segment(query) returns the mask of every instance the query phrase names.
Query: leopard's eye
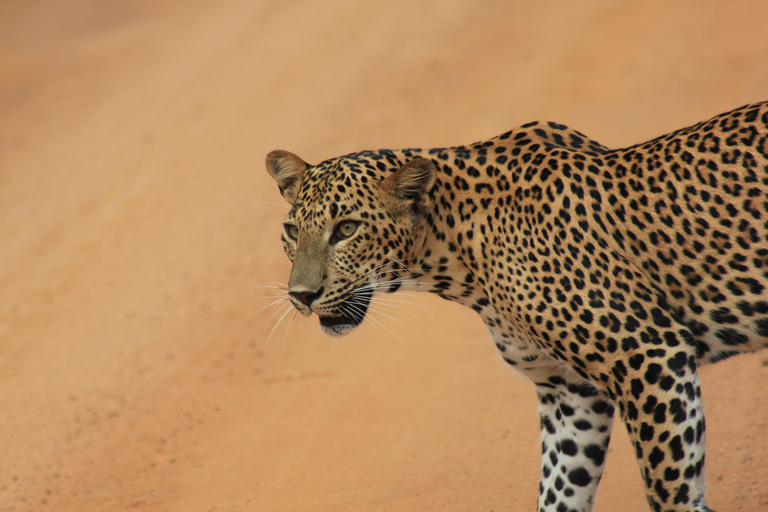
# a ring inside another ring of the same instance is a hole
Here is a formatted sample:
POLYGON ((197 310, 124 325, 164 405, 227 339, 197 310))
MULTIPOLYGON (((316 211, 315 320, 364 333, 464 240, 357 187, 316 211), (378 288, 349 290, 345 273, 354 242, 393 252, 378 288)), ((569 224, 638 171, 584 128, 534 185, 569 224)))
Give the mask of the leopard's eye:
POLYGON ((295 241, 298 239, 299 234, 299 230, 297 226, 293 224, 286 223, 284 226, 286 235, 290 240, 295 241))
POLYGON ((345 239, 351 237, 356 231, 358 227, 359 223, 355 221, 343 221, 337 225, 332 236, 332 241, 337 241, 345 239))

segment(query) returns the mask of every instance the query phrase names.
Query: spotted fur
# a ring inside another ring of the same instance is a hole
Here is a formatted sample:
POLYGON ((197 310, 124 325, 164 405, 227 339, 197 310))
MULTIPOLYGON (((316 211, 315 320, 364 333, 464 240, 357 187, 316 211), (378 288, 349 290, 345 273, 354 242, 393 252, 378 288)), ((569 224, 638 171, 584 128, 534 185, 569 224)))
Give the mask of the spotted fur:
POLYGON ((429 291, 474 309, 487 325, 503 359, 534 381, 540 404, 542 456, 538 511, 591 511, 605 462, 614 412, 618 410, 633 443, 652 511, 705 511, 705 426, 697 367, 768 346, 768 102, 746 106, 636 146, 613 151, 558 123, 531 123, 484 142, 454 148, 363 151, 310 166, 291 153, 277 151, 269 154, 266 167, 291 205, 282 242, 293 265, 289 287, 292 302, 304 314, 316 313, 325 332, 341 335, 362 322, 373 294, 408 289, 429 291))

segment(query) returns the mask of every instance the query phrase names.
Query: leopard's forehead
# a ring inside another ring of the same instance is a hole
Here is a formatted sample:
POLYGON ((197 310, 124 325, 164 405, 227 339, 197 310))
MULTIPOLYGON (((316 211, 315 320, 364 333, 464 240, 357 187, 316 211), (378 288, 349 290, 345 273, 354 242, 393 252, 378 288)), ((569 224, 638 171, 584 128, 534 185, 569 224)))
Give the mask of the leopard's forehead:
POLYGON ((377 206, 378 192, 377 184, 389 174, 398 168, 399 161, 392 157, 392 152, 374 152, 368 151, 344 156, 328 160, 307 169, 303 178, 294 208, 293 214, 296 219, 307 226, 314 224, 323 224, 333 219, 366 211, 377 206))

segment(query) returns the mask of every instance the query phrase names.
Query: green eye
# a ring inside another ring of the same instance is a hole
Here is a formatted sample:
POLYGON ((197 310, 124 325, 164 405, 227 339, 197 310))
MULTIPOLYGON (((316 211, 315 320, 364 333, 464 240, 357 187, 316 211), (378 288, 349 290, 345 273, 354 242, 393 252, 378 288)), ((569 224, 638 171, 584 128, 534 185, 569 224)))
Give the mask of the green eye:
POLYGON ((358 227, 359 223, 355 221, 344 221, 337 225, 334 232, 333 237, 336 241, 348 238, 352 236, 356 231, 358 227))
POLYGON ((287 222, 284 226, 286 235, 290 240, 295 241, 296 241, 299 235, 299 230, 297 226, 293 224, 287 224, 287 222))

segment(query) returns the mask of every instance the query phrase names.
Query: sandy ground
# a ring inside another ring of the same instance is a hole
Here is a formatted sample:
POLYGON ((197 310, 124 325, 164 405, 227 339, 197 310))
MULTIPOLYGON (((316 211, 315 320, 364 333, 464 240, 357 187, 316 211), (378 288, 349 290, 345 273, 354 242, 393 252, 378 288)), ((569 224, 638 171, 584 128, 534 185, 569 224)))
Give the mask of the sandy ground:
MULTIPOLYGON (((257 311, 269 303, 267 283, 287 280, 288 264, 279 244, 280 222, 287 209, 263 168, 264 154, 277 147, 292 150, 312 162, 363 148, 451 145, 485 139, 535 118, 564 122, 613 147, 635 143, 752 101, 768 99, 768 4, 755 2, 524 2, 435 0, 418 2, 284 1, 3 0, 0 4, 0 495, 0 511, 425 511, 476 512, 534 510, 538 473, 538 423, 532 386, 503 364, 474 313, 429 297, 403 297, 415 313, 380 314, 347 338, 330 339, 317 332, 315 321, 283 321, 267 340, 278 318, 257 311)), ((707 404, 709 501, 719 511, 768 511, 768 352, 732 360, 701 371, 707 404)), ((596 511, 647 511, 637 467, 623 429, 617 427, 596 511)))

